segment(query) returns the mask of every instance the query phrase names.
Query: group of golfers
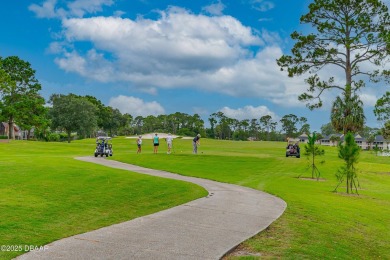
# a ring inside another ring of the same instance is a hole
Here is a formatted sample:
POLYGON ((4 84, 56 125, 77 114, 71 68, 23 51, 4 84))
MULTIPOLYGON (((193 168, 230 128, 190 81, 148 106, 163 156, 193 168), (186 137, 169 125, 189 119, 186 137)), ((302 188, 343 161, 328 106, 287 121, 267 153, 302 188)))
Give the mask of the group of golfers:
MULTIPOLYGON (((152 140, 154 149, 152 153, 157 154, 159 145, 160 143, 160 139, 157 133, 156 133, 152 140)), ((167 154, 171 154, 173 139, 172 135, 169 132, 167 136, 165 139, 166 139, 167 147, 167 154)), ((200 141, 201 135, 199 134, 197 134, 193 140, 193 153, 196 154, 197 154, 198 150, 198 146, 200 145, 200 141)), ((142 136, 140 135, 137 140, 137 148, 138 146, 137 154, 142 152, 142 136)))

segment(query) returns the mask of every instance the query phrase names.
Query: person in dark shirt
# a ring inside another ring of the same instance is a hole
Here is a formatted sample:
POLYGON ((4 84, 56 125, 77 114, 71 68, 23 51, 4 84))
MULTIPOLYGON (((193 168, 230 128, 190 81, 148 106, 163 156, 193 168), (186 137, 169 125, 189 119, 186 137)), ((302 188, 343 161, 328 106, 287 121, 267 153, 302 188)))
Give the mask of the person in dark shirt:
POLYGON ((193 153, 196 154, 197 154, 197 150, 199 145, 200 145, 200 139, 201 135, 199 133, 193 140, 193 153))

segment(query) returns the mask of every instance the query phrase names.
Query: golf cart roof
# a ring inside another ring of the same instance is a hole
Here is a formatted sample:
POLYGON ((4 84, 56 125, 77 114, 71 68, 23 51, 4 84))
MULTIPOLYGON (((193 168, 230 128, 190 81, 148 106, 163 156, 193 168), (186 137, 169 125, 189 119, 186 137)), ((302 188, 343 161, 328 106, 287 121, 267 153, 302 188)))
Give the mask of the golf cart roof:
POLYGON ((99 140, 110 140, 113 138, 106 136, 100 136, 96 138, 99 140))

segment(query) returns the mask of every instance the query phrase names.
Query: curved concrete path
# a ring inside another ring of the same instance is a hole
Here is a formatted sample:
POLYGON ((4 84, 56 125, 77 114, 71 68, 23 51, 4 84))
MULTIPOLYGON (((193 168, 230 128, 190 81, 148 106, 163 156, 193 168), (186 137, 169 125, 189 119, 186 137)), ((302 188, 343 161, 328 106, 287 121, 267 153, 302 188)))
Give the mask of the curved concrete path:
POLYGON ((155 259, 220 259, 223 255, 243 241, 255 235, 267 227, 283 213, 287 204, 281 199, 263 192, 244 187, 197 178, 183 176, 162 171, 149 169, 102 158, 88 157, 80 157, 75 159, 100 164, 106 166, 145 174, 195 183, 205 188, 209 192, 208 196, 170 209, 122 223, 106 227, 86 233, 59 240, 47 245, 47 250, 27 253, 18 257, 18 259, 155 259))

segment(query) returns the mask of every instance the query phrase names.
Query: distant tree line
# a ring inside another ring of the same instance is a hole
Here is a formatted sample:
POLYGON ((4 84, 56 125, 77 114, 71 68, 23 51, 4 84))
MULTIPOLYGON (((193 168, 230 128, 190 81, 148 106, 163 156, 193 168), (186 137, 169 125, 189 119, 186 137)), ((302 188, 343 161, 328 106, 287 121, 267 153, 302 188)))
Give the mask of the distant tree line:
POLYGON ((269 115, 262 116, 258 119, 253 118, 249 119, 239 120, 226 116, 223 112, 219 111, 210 115, 209 120, 211 128, 206 129, 207 136, 211 138, 235 140, 258 140, 281 141, 286 140, 286 137, 296 137, 301 134, 310 132, 310 126, 306 123, 307 121, 306 117, 301 117, 291 114, 285 115, 278 121, 277 121, 269 115))
MULTIPOLYGON (((306 123, 307 119, 290 114, 283 117, 279 122, 281 125, 281 130, 277 130, 278 123, 269 115, 263 116, 258 119, 251 119, 239 120, 228 117, 221 112, 213 113, 209 119, 211 128, 205 128, 205 124, 202 118, 197 114, 191 115, 184 113, 177 112, 172 114, 155 116, 153 115, 133 117, 131 114, 123 114, 117 109, 105 105, 99 100, 92 96, 80 96, 73 94, 64 95, 62 94, 55 94, 50 97, 49 102, 50 106, 45 114, 46 120, 49 124, 51 131, 58 131, 66 133, 67 141, 72 140, 72 134, 77 133, 78 138, 92 137, 103 134, 112 136, 117 135, 134 135, 155 132, 165 132, 183 136, 193 136, 200 134, 205 137, 212 138, 234 140, 267 140, 282 141, 286 139, 286 134, 291 137, 295 137, 304 132, 309 132, 311 127, 306 123)), ((38 132, 37 137, 44 139, 48 139, 44 132, 38 132)), ((53 139, 59 139, 55 135, 53 139)), ((53 136, 52 132, 49 136, 53 136)))
POLYGON ((117 109, 105 105, 99 100, 92 96, 80 96, 73 94, 64 95, 62 94, 55 94, 50 97, 49 102, 51 105, 46 116, 50 122, 50 126, 57 131, 62 131, 66 132, 68 141, 72 139, 72 133, 77 133, 78 137, 82 138, 89 137, 94 137, 98 135, 107 135, 111 136, 120 135, 132 135, 153 132, 169 132, 173 134, 191 136, 195 135, 199 133, 205 135, 204 123, 198 114, 192 115, 177 112, 173 114, 155 116, 151 115, 144 117, 140 116, 134 117, 127 113, 123 114, 117 109))

